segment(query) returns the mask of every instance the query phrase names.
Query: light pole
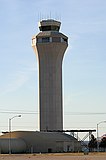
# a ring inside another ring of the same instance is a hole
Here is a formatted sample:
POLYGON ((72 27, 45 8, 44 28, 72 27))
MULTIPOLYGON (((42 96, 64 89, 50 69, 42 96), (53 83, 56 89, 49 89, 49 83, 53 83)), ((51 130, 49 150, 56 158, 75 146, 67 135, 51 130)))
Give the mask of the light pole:
POLYGON ((106 121, 102 121, 98 123, 97 124, 97 152, 99 152, 99 124, 104 123, 106 123, 106 121))
POLYGON ((21 117, 21 115, 17 115, 15 116, 11 117, 13 118, 9 118, 9 154, 11 154, 11 120, 17 117, 21 117))

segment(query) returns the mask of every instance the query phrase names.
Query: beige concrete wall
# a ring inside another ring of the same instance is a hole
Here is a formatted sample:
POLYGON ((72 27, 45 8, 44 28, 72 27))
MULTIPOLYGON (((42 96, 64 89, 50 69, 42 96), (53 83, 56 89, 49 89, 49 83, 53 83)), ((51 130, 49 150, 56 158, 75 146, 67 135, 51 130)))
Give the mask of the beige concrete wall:
MULTIPOLYGON (((65 51, 67 47, 67 43, 65 42, 60 42, 56 43, 49 42, 51 43, 36 43, 36 45, 32 47, 36 50, 37 58, 38 58, 39 70, 39 99, 40 117, 40 131, 47 130, 62 130, 63 128, 63 115, 62 96, 62 62, 64 54, 65 51)), ((52 36, 50 35, 49 35, 50 37, 52 36)), ((64 36, 62 35, 61 35, 62 37, 64 36)), ((59 35, 60 37, 60 32, 59 35)))

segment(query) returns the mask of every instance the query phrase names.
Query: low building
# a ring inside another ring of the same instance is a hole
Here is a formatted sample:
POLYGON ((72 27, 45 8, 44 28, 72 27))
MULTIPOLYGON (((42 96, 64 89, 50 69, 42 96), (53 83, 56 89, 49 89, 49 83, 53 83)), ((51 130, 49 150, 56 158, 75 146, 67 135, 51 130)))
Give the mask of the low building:
POLYGON ((47 132, 29 131, 15 131, 10 133, 3 134, 5 135, 0 136, 0 152, 3 153, 9 153, 9 140, 11 140, 11 153, 42 153, 59 152, 76 152, 81 151, 81 146, 79 141, 75 138, 69 135, 64 133, 54 132, 47 132))

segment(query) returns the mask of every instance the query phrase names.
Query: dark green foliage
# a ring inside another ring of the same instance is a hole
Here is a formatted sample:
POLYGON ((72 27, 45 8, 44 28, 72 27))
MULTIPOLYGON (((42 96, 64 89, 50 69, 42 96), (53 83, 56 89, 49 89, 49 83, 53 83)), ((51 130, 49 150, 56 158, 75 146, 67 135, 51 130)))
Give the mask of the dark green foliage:
POLYGON ((91 140, 89 141, 88 146, 91 152, 92 150, 93 152, 94 148, 97 148, 97 141, 93 134, 91 136, 91 140))
POLYGON ((104 148, 106 148, 106 137, 103 137, 101 140, 101 141, 99 145, 99 147, 104 148))

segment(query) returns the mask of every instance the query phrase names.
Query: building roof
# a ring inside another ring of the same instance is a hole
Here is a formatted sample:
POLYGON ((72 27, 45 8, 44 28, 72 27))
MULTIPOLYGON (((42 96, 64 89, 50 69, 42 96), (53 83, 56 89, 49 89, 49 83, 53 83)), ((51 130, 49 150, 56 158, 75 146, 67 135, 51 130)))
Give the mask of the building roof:
MULTIPOLYGON (((20 138, 24 139, 28 141, 36 141, 41 140, 45 140, 49 141, 47 140, 54 141, 69 141, 76 140, 74 137, 64 133, 52 132, 46 132, 32 131, 13 131, 15 132, 11 132, 11 138, 20 138)), ((1 136, 0 137, 1 138, 9 138, 9 133, 7 133, 5 134, 1 136)))
POLYGON ((38 27, 43 26, 47 26, 52 25, 59 26, 60 28, 61 22, 51 19, 47 19, 49 20, 44 20, 40 21, 38 25, 40 26, 38 27))

